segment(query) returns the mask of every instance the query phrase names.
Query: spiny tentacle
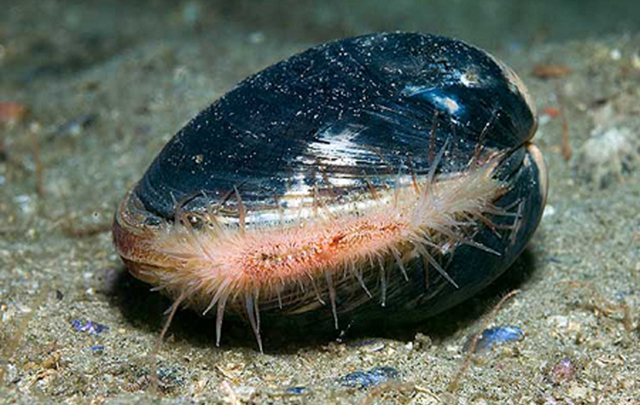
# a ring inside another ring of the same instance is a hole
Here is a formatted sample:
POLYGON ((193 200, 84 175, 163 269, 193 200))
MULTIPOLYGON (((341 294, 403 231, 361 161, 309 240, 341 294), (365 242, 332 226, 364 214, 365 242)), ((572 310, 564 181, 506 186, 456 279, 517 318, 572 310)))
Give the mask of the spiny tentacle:
POLYGON ((205 309, 202 314, 205 315, 216 305, 220 299, 227 291, 232 282, 232 279, 226 277, 222 282, 217 288, 217 290, 214 295, 209 304, 205 309))
POLYGON ((336 330, 339 329, 337 310, 336 299, 336 293, 335 288, 332 282, 331 273, 329 270, 324 272, 328 288, 332 312, 334 320, 334 325, 336 330))
POLYGON ((226 303, 228 298, 230 294, 230 291, 225 291, 220 298, 217 305, 216 318, 216 346, 220 345, 221 336, 222 332, 222 327, 225 310, 226 303))
POLYGON ((456 288, 459 288, 458 284, 452 279, 449 275, 433 257, 427 250, 427 249, 422 246, 418 244, 419 245, 415 245, 416 249, 419 251, 422 256, 428 260, 429 264, 431 264, 441 276, 456 288))
POLYGON ((255 297, 251 294, 247 294, 245 298, 245 305, 247 313, 248 318, 254 333, 261 354, 263 351, 262 341, 260 332, 259 321, 259 313, 257 301, 257 297, 255 297))
POLYGON ((359 283, 362 288, 368 297, 371 298, 373 297, 371 293, 365 284, 362 272, 362 269, 355 269, 355 263, 351 263, 350 270, 351 274, 355 276, 359 283))
POLYGON ((516 236, 520 230, 522 223, 522 212, 524 208, 524 201, 521 201, 518 205, 512 231, 510 236, 509 238, 511 245, 515 244, 515 240, 516 236))
POLYGON ((485 138, 488 133, 490 128, 492 127, 499 116, 499 111, 495 111, 495 106, 491 116, 491 117, 486 123, 483 128, 481 132, 478 140, 475 147, 474 154, 469 162, 468 167, 472 167, 477 168, 480 163, 480 157, 484 147, 485 138))
POLYGON ((235 195, 236 197, 238 217, 240 229, 241 234, 244 236, 246 229, 246 210, 244 205, 240 194, 237 187, 234 186, 235 195))
POLYGON ((433 183, 435 178, 436 172, 439 166, 442 161, 442 158, 445 152, 449 142, 449 139, 446 139, 442 147, 435 158, 432 162, 431 166, 429 169, 425 183, 425 187, 422 195, 426 196, 429 188, 433 183))
POLYGON ((322 298, 320 294, 319 290, 315 281, 315 279, 312 275, 307 273, 307 274, 309 278, 313 289, 315 293, 317 299, 322 305, 326 305, 326 303, 322 298))
POLYGON ((188 296, 186 291, 182 291, 178 297, 166 312, 167 313, 167 318, 160 334, 157 339, 153 349, 150 355, 150 358, 152 362, 152 366, 153 372, 151 378, 151 384, 153 388, 157 391, 158 387, 158 373, 156 361, 156 358, 165 336, 179 307, 188 296))
POLYGON ((402 258, 400 257, 400 253, 396 247, 391 245, 390 250, 395 260, 395 261, 403 276, 406 281, 409 281, 409 279, 406 268, 405 267, 402 258))
POLYGON ((276 293, 279 310, 280 308, 282 311, 283 306, 282 299, 282 280, 280 284, 276 289, 276 293))
POLYGON ((385 266, 383 262, 381 257, 377 258, 380 271, 380 275, 381 295, 381 306, 384 307, 386 306, 386 302, 387 286, 385 271, 385 266))

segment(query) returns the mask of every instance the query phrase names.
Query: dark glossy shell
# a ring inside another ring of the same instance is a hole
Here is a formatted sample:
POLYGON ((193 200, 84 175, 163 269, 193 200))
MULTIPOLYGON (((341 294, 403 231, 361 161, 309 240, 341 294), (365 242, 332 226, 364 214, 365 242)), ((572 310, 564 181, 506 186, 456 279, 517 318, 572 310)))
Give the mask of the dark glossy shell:
MULTIPOLYGON (((150 226, 173 221, 178 202, 183 210, 196 212, 213 203, 221 205, 232 222, 239 217, 238 200, 229 196, 240 194, 248 228, 267 226, 274 217, 260 214, 279 206, 286 210, 295 204, 284 195, 331 194, 347 201, 367 188, 391 188, 399 176, 426 176, 440 150, 444 152, 438 171, 446 175, 466 170, 475 155, 503 151, 506 157, 496 175, 510 187, 495 205, 520 216, 518 227, 507 237, 480 224, 473 234, 474 241, 499 253, 494 254, 463 243, 442 264, 457 286, 433 272, 427 283, 421 261, 413 262, 408 281, 390 281, 384 309, 378 300, 350 300, 353 290, 337 288, 338 312, 365 312, 374 316, 399 312, 419 318, 432 315, 472 295, 500 275, 520 254, 539 222, 546 194, 546 181, 541 157, 527 144, 536 128, 535 112, 518 77, 484 51, 456 40, 424 34, 394 33, 367 35, 323 44, 276 64, 246 79, 183 127, 164 148, 130 195, 141 204, 144 222, 150 226)), ((115 238, 121 252, 131 242, 118 231, 115 238)), ((514 218, 494 217, 493 224, 512 223, 514 218)))
POLYGON ((431 35, 398 33, 369 35, 337 41, 316 47, 270 67, 246 80, 196 117, 168 143, 137 186, 135 192, 150 212, 166 219, 173 218, 176 201, 205 190, 219 197, 239 186, 246 204, 259 203, 298 186, 297 181, 310 186, 316 183, 319 163, 329 173, 357 177, 394 173, 407 163, 408 155, 417 171, 426 171, 430 166, 430 132, 437 121, 436 150, 449 138, 456 155, 448 163, 458 169, 467 163, 477 147, 483 128, 496 116, 492 129, 482 142, 487 148, 508 149, 521 145, 534 134, 535 118, 525 96, 512 78, 512 74, 483 51, 456 40, 431 35), (345 147, 342 135, 347 127, 358 133, 345 147), (335 154, 350 155, 352 163, 347 164, 335 154))

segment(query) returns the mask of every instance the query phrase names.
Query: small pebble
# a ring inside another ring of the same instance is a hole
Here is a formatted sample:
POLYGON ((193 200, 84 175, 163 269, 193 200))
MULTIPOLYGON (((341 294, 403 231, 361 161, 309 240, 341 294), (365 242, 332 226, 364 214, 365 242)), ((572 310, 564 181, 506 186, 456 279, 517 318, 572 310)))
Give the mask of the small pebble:
POLYGON ((97 119, 97 115, 93 113, 88 113, 76 117, 67 121, 60 125, 55 128, 50 134, 50 136, 64 136, 66 135, 77 136, 82 134, 84 129, 94 124, 97 119))
POLYGON ((631 60, 632 65, 634 69, 639 70, 640 70, 640 55, 639 55, 636 53, 632 55, 631 60))
POLYGON ((375 367, 367 371, 355 371, 339 378, 337 381, 342 386, 361 389, 365 389, 374 386, 380 385, 380 384, 390 380, 397 380, 399 377, 399 373, 395 368, 387 366, 383 366, 379 367, 375 367))
POLYGON ((534 66, 532 73, 535 77, 543 80, 554 79, 562 78, 568 75, 572 72, 571 68, 565 65, 559 64, 549 64, 543 63, 534 66))
POLYGON ((14 102, 6 102, 0 101, 0 123, 9 125, 13 125, 19 122, 23 119, 26 114, 27 110, 27 106, 14 102))
POLYGON ((543 218, 551 217, 555 215, 556 212, 555 207, 549 204, 547 204, 544 209, 543 214, 543 218))
POLYGON ((28 195, 18 195, 14 197, 14 201, 23 213, 28 214, 32 213, 35 209, 35 204, 32 197, 28 195))
POLYGON ((185 4, 182 9, 182 18, 185 25, 192 27, 196 26, 201 18, 202 12, 202 7, 200 3, 196 1, 192 1, 185 4))
POLYGON ((612 60, 617 61, 621 59, 622 55, 621 51, 618 49, 612 49, 610 53, 610 56, 612 60))
POLYGON ((361 348, 365 351, 370 352, 376 352, 381 350, 385 348, 385 343, 379 340, 361 340, 348 343, 347 346, 361 348))
POLYGON ((76 331, 81 332, 88 332, 89 334, 98 335, 108 330, 108 327, 102 324, 95 322, 90 321, 84 322, 80 320, 72 320, 71 325, 76 331))
POLYGON ((624 175, 632 172, 640 166, 640 144, 637 140, 637 134, 633 134, 630 129, 623 127, 613 127, 592 136, 580 149, 574 168, 579 177, 598 188, 602 189, 622 181, 624 175))
POLYGON ((416 349, 421 350, 426 350, 430 348, 433 344, 432 340, 429 336, 419 332, 415 335, 414 339, 415 345, 414 345, 416 349))
POLYGON ((549 119, 554 119, 560 116, 561 114, 561 109, 557 107, 552 107, 548 106, 543 109, 544 116, 551 118, 549 119))
POLYGON ((285 390, 285 393, 295 395, 302 395, 308 393, 308 389, 306 387, 302 386, 298 386, 296 387, 292 387, 285 390))
MULTIPOLYGON (((499 326, 484 330, 478 339, 476 347, 474 352, 477 353, 485 352, 489 350, 493 347, 504 343, 518 341, 524 339, 524 332, 519 327, 511 326, 499 326)), ((463 351, 468 351, 473 340, 473 336, 464 344, 463 351)))
POLYGON ((572 380, 574 376, 575 372, 575 367, 572 361, 568 357, 564 357, 566 358, 561 359, 558 363, 554 365, 548 376, 550 381, 555 384, 560 384, 564 382, 572 380))
POLYGON ((252 32, 249 36, 249 42, 252 44, 260 44, 264 42, 266 37, 264 33, 260 31, 252 32))

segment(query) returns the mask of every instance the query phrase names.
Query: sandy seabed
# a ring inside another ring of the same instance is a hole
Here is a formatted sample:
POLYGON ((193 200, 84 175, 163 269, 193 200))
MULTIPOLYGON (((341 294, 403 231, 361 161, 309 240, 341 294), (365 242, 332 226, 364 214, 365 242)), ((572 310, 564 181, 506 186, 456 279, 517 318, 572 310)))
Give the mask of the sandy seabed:
MULTIPOLYGON (((537 105, 541 120, 536 141, 546 157, 550 175, 550 196, 541 225, 523 258, 487 291, 423 325, 404 330, 350 336, 349 330, 329 341, 274 343, 261 355, 242 324, 215 348, 212 323, 181 310, 158 357, 159 391, 152 391, 148 356, 162 326, 162 313, 170 303, 128 275, 115 253, 108 229, 116 204, 141 175, 165 142, 190 118, 246 76, 321 41, 378 29, 430 30, 428 21, 444 24, 469 15, 458 4, 447 18, 420 21, 391 12, 379 25, 372 10, 353 9, 363 18, 349 18, 344 6, 324 7, 309 1, 290 6, 292 17, 278 25, 278 11, 263 2, 235 7, 232 2, 193 2, 100 3, 90 8, 58 1, 9 4, 0 20, 0 102, 26 106, 27 114, 0 121, 0 403, 85 403, 374 404, 640 404, 640 36, 633 33, 570 39, 547 28, 551 40, 538 39, 533 28, 500 37, 500 29, 518 25, 512 17, 497 21, 493 36, 436 26, 440 30, 487 47, 521 74, 537 105), (464 345, 481 327, 495 325, 518 326, 525 337, 474 356, 455 390, 450 385, 465 361, 464 345), (361 389, 342 386, 338 377, 376 367, 392 367, 399 373, 383 384, 361 389), (502 295, 520 289, 486 326, 488 315, 502 295)), ((606 32, 602 22, 593 26, 606 32)))

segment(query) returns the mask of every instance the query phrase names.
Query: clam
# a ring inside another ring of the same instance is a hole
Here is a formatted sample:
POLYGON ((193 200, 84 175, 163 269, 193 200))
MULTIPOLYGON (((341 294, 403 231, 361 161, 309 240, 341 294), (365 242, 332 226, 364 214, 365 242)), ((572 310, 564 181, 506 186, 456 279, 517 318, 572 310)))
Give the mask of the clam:
POLYGON ((137 184, 127 194, 116 212, 113 232, 116 249, 131 273, 174 299, 173 311, 181 305, 215 315, 218 344, 225 312, 239 314, 248 320, 262 349, 260 320, 284 318, 294 321, 311 318, 337 328, 344 318, 402 318, 418 320, 437 314, 473 295, 503 273, 522 252, 539 223, 547 192, 546 170, 540 151, 530 142, 536 131, 535 110, 526 89, 514 72, 483 50, 454 39, 419 33, 379 33, 334 41, 310 49, 252 75, 192 119, 166 145, 137 184))

